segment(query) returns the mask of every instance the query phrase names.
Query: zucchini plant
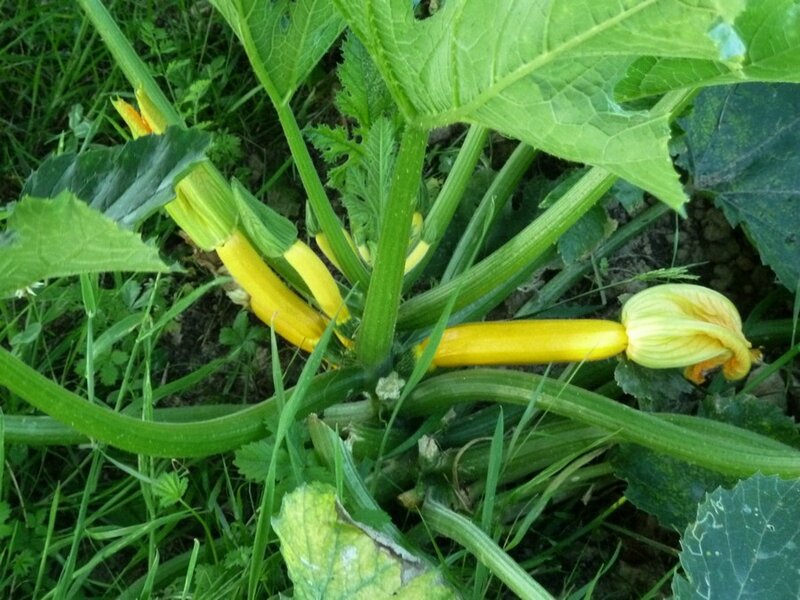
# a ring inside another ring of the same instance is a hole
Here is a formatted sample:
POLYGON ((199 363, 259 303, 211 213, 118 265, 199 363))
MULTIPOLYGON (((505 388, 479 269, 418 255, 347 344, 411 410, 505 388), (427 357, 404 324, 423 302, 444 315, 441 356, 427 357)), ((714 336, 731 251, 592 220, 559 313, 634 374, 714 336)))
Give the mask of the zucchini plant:
MULTIPOLYGON (((207 135, 187 125, 99 0, 78 1, 130 84, 131 103, 118 98, 112 104, 133 138, 118 147, 50 158, 32 175, 8 221, 7 242, 0 250, 3 294, 23 293, 44 278, 119 270, 155 272, 169 270, 131 230, 162 208, 198 249, 215 252, 254 314, 285 343, 311 354, 295 389, 246 408, 227 403, 210 419, 188 406, 179 419, 151 404, 139 417, 83 399, 34 369, 7 348, 0 348, 0 385, 52 418, 4 415, 6 440, 24 443, 103 443, 148 457, 202 457, 238 449, 271 435, 274 440, 252 556, 247 594, 256 598, 267 545, 273 535, 268 519, 277 511, 276 457, 305 416, 310 443, 336 477, 339 501, 361 511, 384 511, 388 494, 381 481, 408 491, 400 498, 434 530, 467 547, 488 571, 523 598, 550 596, 509 554, 548 503, 594 484, 609 486, 608 448, 632 444, 722 477, 745 478, 758 473, 792 479, 800 477, 798 448, 735 425, 696 416, 648 412, 611 398, 621 391, 608 374, 609 364, 657 371, 677 386, 702 385, 709 376, 717 393, 733 390, 762 359, 735 306, 721 294, 699 284, 675 283, 648 286, 625 301, 620 318, 498 319, 491 316, 514 291, 553 261, 553 249, 582 226, 596 226, 611 187, 623 182, 655 199, 652 206, 606 240, 589 246, 540 293, 538 312, 550 307, 593 265, 584 255, 609 253, 669 210, 685 218, 688 198, 669 153, 672 128, 704 87, 756 81, 800 83, 800 27, 794 2, 639 0, 584 2, 528 0, 415 2, 404 0, 211 0, 247 53, 255 80, 275 111, 307 200, 305 230, 268 206, 242 183, 223 174, 206 155, 207 135), (493 245, 491 239, 504 234, 503 212, 534 161, 546 156, 587 166, 564 175, 514 234, 493 245), (103 243, 119 248, 118 259, 78 246, 44 265, 33 257, 42 228, 59 228, 58 209, 79 220, 89 208, 107 230, 103 243), (302 122, 298 109, 321 60, 338 60, 335 122, 302 122), (468 470, 455 457, 447 463, 453 474, 470 482, 459 488, 423 449, 438 433, 447 453, 488 438, 493 459, 468 470), (431 132, 453 127, 466 132, 442 182, 428 175, 432 167, 431 132), (517 145, 483 189, 475 183, 489 140, 514 140, 517 145), (485 402, 499 404, 515 419, 508 433, 505 412, 469 421, 485 402), (536 419, 552 434, 545 446, 529 435, 536 419), (603 385, 592 385, 588 361, 603 361, 603 385), (539 507, 510 525, 503 519, 520 505, 539 507), (453 508, 481 504, 482 517, 467 520, 453 508), (330 428, 359 431, 352 449, 330 428), (537 374, 499 368, 518 365, 552 365, 537 374), (422 467, 397 468, 414 455, 422 467), (684 369, 682 383, 674 383, 675 368, 684 369)), ((393 525, 383 520, 379 531, 400 547, 412 543, 393 525)), ((274 524, 285 548, 291 540, 288 509, 274 524)), ((303 560, 287 560, 296 587, 307 578, 303 560)), ((796 346, 767 368, 773 373, 797 354, 796 346)), ((308 502, 328 496, 313 487, 308 502)))

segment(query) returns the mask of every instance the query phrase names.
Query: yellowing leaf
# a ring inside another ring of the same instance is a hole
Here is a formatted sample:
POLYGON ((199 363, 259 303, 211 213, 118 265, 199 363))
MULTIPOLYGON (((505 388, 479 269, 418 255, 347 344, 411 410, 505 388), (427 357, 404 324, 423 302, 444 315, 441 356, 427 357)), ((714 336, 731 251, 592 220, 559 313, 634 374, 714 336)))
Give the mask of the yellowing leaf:
POLYGON ((338 501, 332 487, 312 482, 298 489, 284 497, 280 515, 273 519, 273 526, 281 542, 281 550, 293 582, 295 599, 324 598, 328 600, 374 600, 391 597, 401 599, 446 599, 457 598, 455 592, 443 584, 438 573, 428 569, 423 562, 380 534, 352 520, 338 501))

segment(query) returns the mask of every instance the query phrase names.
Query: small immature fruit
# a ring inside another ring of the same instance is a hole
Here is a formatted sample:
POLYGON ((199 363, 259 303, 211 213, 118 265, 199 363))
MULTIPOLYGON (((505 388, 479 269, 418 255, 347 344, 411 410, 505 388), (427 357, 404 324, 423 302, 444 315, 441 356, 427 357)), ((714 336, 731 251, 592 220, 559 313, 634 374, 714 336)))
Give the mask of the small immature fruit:
POLYGON ((297 295, 266 265, 255 250, 241 233, 235 232, 230 238, 215 250, 233 278, 250 296, 250 307, 259 319, 274 329, 276 333, 299 348, 311 352, 327 327, 324 318, 297 295))
POLYGON ((346 323, 350 318, 350 313, 340 293, 338 286, 325 265, 320 259, 304 242, 297 240, 284 252, 283 257, 295 270, 299 274, 324 313, 331 318, 335 318, 337 324, 346 323))

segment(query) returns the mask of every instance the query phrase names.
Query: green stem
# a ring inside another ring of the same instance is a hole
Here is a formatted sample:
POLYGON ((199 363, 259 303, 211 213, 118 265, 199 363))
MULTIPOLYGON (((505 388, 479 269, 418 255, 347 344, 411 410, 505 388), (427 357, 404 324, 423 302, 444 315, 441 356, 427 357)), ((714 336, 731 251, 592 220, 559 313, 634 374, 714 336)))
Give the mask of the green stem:
POLYGON ((455 290, 460 289, 454 308, 456 312, 489 294, 496 288, 511 279, 549 249, 551 245, 589 209, 596 203, 615 181, 616 177, 604 170, 596 167, 583 176, 568 192, 521 232, 487 258, 448 282, 409 300, 400 306, 397 326, 403 329, 420 328, 434 323, 455 290))
MULTIPOLYGON (((32 446, 61 445, 67 446, 72 445, 87 444, 91 442, 90 437, 49 416, 27 415, 5 415, 5 438, 8 443, 32 446)), ((243 406, 239 404, 212 405, 158 408, 154 409, 154 422, 178 423, 213 419, 230 415, 243 410, 243 406)))
POLYGON ((469 129, 450 172, 432 207, 425 218, 421 239, 429 246, 424 260, 406 277, 405 286, 409 287, 423 271, 442 239, 463 197, 482 152, 489 134, 488 128, 473 124, 469 129))
POLYGON ((499 215, 538 153, 534 148, 524 143, 520 143, 498 173, 485 193, 481 201, 462 235, 442 277, 441 282, 446 283, 467 269, 480 244, 485 237, 483 233, 489 229, 499 215))
POLYGON ((503 283, 475 301, 452 315, 449 324, 455 324, 483 320, 490 311, 501 304, 505 300, 521 285, 532 277, 534 273, 543 268, 549 263, 556 258, 555 248, 551 247, 503 283))
MULTIPOLYGON (((93 404, 53 382, 19 360, 4 349, 0 347, 0 384, 32 405, 83 435, 130 452, 153 456, 170 457, 201 457, 228 451, 267 435, 266 422, 277 422, 279 412, 273 398, 226 416, 191 422, 170 422, 144 421, 115 412, 104 406, 93 404)), ((364 385, 363 374, 350 368, 317 376, 303 398, 298 417, 342 401, 353 391, 364 385)))
POLYGON ((383 215, 371 282, 367 294, 360 332, 357 343, 358 358, 366 367, 376 367, 388 358, 394 338, 398 307, 402 290, 405 258, 418 191, 427 140, 427 132, 407 124, 402 138, 394 174, 389 205, 383 215))
MULTIPOLYGON (((422 328, 435 322, 452 294, 460 290, 453 311, 457 312, 489 293, 495 288, 511 279, 546 251, 559 237, 594 205, 616 180, 615 176, 598 167, 594 167, 585 175, 563 196, 537 219, 511 240, 487 258, 455 278, 404 303, 399 309, 397 325, 400 329, 422 328)), ((666 94, 653 109, 654 113, 667 113, 675 117, 697 92, 680 90, 666 94)))
POLYGON ((499 579, 509 587, 518 597, 533 600, 547 599, 552 600, 552 596, 538 583, 473 522, 436 501, 431 499, 426 499, 421 510, 421 515, 428 527, 440 534, 453 540, 468 550, 499 579))
POLYGON ((644 413, 589 391, 532 374, 498 369, 476 369, 448 373, 425 381, 416 388, 404 405, 405 412, 428 414, 433 410, 464 402, 480 402, 489 399, 499 402, 525 405, 534 401, 539 409, 555 413, 607 431, 614 441, 635 443, 678 459, 734 476, 749 476, 757 472, 793 478, 800 477, 800 452, 763 436, 723 423, 696 417, 681 417, 644 413))
MULTIPOLYGON (((578 422, 560 418, 538 425, 530 431, 519 445, 514 447, 507 443, 502 454, 508 458, 503 465, 500 482, 502 484, 523 479, 531 474, 554 464, 568 457, 577 455, 598 445, 609 437, 607 432, 578 422)), ((460 480, 476 481, 480 484, 485 483, 485 474, 488 470, 491 458, 487 449, 488 439, 486 444, 475 444, 460 454, 446 453, 436 469, 447 474, 452 473, 454 466, 460 480)))
POLYGON ((183 120, 156 83, 146 65, 138 56, 103 4, 100 0, 77 0, 81 7, 90 19, 105 43, 109 51, 131 85, 135 89, 141 88, 169 125, 174 125, 186 127, 183 120))
POLYGON ((274 106, 310 204, 321 229, 328 239, 337 261, 345 275, 352 284, 358 283, 365 289, 369 282, 369 273, 346 239, 340 220, 335 213, 318 174, 290 104, 291 97, 282 97, 274 84, 266 66, 261 60, 249 27, 241 27, 238 33, 255 74, 274 106))
POLYGON ((753 323, 747 322, 744 326, 745 334, 746 338, 756 346, 765 345, 775 345, 790 344, 792 340, 794 331, 794 323, 793 319, 777 319, 775 320, 759 320, 753 323))
MULTIPOLYGON (((535 314, 550 307, 556 302, 583 277, 593 269, 593 263, 589 261, 579 261, 565 267, 545 285, 539 290, 534 298, 519 309, 514 316, 518 318, 535 314)), ((638 215, 597 248, 592 254, 595 259, 601 258, 612 254, 646 229, 670 210, 666 204, 658 203, 638 215)))
POLYGON ((370 276, 362 262, 346 239, 342 225, 327 196, 291 107, 284 104, 275 104, 276 111, 306 193, 315 217, 328 240, 336 258, 344 274, 352 284, 360 284, 364 289, 369 285, 370 276))

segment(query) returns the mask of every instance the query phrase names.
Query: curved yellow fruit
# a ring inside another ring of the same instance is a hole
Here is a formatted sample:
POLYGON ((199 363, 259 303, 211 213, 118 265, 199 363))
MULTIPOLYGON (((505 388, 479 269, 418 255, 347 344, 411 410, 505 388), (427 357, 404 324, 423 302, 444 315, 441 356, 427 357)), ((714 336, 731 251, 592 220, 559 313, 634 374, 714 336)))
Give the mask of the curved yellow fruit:
POLYGON ((338 325, 350 320, 350 314, 341 295, 338 285, 320 258, 302 241, 298 240, 283 253, 283 257, 300 276, 323 311, 329 318, 335 318, 338 325))
POLYGON ((296 294, 267 266, 246 238, 238 230, 224 243, 216 248, 217 253, 233 278, 250 296, 250 307, 259 319, 274 329, 277 334, 301 349, 311 351, 324 333, 326 323, 323 317, 296 294))
MULTIPOLYGON (((507 365, 546 364, 552 362, 575 362, 604 359, 623 352, 628 344, 624 327, 620 323, 604 320, 529 320, 525 321, 502 321, 465 324, 446 329, 434 355, 432 367, 456 367, 478 365, 507 365)), ((427 339, 415 348, 415 354, 419 357, 427 344, 427 339)))
POLYGON ((427 253, 430 247, 425 241, 419 240, 410 254, 406 258, 404 266, 404 274, 408 273, 420 263, 427 253))

